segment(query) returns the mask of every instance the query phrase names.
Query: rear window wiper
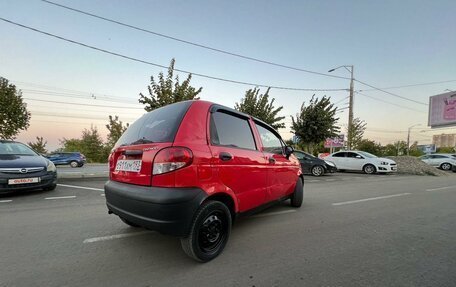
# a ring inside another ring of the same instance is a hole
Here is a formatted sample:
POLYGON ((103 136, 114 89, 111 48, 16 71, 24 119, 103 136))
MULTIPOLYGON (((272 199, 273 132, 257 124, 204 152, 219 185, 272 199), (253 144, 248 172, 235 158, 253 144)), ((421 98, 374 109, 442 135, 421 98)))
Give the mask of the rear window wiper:
POLYGON ((145 139, 146 138, 141 138, 143 139, 140 139, 134 142, 130 143, 130 145, 146 144, 150 143, 154 143, 153 141, 145 139))

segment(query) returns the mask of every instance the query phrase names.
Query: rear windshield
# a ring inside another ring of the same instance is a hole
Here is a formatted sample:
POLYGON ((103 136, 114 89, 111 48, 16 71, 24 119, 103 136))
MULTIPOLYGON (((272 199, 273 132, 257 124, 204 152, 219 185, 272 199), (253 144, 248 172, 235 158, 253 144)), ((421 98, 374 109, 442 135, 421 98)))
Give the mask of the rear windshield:
POLYGON ((173 142, 180 124, 184 116, 192 102, 191 101, 187 101, 169 105, 152 111, 144 115, 132 124, 123 134, 116 143, 115 148, 121 146, 142 144, 164 142, 173 142))
POLYGON ((37 154, 31 149, 25 145, 20 143, 12 142, 0 142, 0 155, 19 155, 36 156, 37 154))

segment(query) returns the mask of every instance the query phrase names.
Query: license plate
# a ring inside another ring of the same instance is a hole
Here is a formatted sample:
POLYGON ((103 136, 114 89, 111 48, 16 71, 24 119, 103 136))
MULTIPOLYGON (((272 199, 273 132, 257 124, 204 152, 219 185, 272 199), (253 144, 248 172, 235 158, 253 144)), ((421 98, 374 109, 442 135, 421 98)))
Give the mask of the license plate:
POLYGON ((141 168, 142 161, 140 160, 118 160, 116 166, 115 170, 118 171, 119 171, 140 172, 141 168))
POLYGON ((38 177, 34 177, 36 178, 27 178, 13 179, 9 179, 8 182, 9 185, 21 184, 25 184, 36 183, 40 182, 40 178, 38 177))

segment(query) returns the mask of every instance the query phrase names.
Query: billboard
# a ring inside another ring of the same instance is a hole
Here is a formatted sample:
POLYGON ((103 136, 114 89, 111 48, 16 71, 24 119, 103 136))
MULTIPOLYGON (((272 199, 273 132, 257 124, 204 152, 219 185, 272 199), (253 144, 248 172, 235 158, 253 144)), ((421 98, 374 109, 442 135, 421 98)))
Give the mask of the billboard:
POLYGON ((336 137, 332 138, 327 138, 324 143, 324 147, 327 148, 344 147, 344 136, 345 135, 341 134, 336 137))
POLYGON ((436 145, 434 144, 430 144, 428 145, 417 145, 417 149, 422 151, 422 152, 427 154, 428 153, 435 153, 436 151, 436 145))
POLYGON ((456 92, 452 91, 447 93, 431 96, 429 102, 429 109, 428 124, 431 128, 445 126, 456 126, 456 92))

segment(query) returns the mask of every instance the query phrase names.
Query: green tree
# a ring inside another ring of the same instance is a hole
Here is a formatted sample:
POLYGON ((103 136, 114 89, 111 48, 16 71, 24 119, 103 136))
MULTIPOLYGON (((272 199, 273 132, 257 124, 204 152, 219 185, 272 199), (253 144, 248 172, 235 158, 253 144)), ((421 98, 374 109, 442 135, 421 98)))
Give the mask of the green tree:
POLYGON ((453 153, 455 152, 455 148, 453 147, 440 147, 436 149, 436 152, 441 153, 453 153))
POLYGON ((336 111, 336 107, 330 102, 330 98, 325 96, 320 99, 316 98, 314 94, 312 98, 307 106, 303 103, 299 112, 294 119, 292 115, 292 125, 291 129, 294 134, 300 138, 300 145, 305 146, 308 152, 312 153, 315 146, 322 142, 327 138, 336 136, 339 131, 339 127, 335 126, 338 119, 335 117, 336 111))
POLYGON ((394 144, 397 150, 397 155, 407 155, 407 142, 405 141, 396 141, 394 144))
POLYGON ((245 97, 241 99, 240 103, 235 103, 235 109, 237 110, 253 116, 265 122, 271 126, 276 129, 285 128, 285 124, 281 121, 286 117, 277 117, 277 114, 283 109, 283 105, 275 109, 274 104, 275 99, 273 98, 269 101, 269 94, 270 88, 268 88, 265 94, 259 94, 260 89, 258 88, 246 90, 245 97))
POLYGON ((129 126, 127 122, 125 126, 124 126, 122 122, 117 115, 113 118, 110 114, 109 117, 109 121, 106 127, 108 129, 109 133, 107 137, 107 141, 106 145, 109 150, 111 150, 117 141, 129 126))
POLYGON ((166 79, 161 71, 158 76, 158 81, 157 83, 152 75, 151 78, 151 82, 148 88, 149 96, 140 93, 139 103, 144 104, 145 108, 144 109, 148 112, 161 107, 181 101, 198 99, 196 96, 202 91, 202 87, 197 89, 189 85, 193 74, 188 75, 186 80, 181 83, 177 74, 173 83, 175 59, 173 58, 168 69, 168 73, 166 79))
POLYGON ((84 130, 80 139, 68 139, 64 138, 61 142, 63 146, 63 150, 67 152, 73 152, 77 151, 83 153, 86 157, 89 162, 106 162, 108 157, 109 151, 104 145, 101 137, 96 128, 91 127, 90 129, 84 129, 84 130))
POLYGON ((28 145, 37 152, 41 154, 46 154, 47 152, 46 148, 47 141, 44 141, 43 137, 36 137, 36 142, 28 142, 28 145))
POLYGON ((27 130, 31 116, 31 115, 27 110, 27 106, 25 102, 23 102, 22 95, 21 91, 16 89, 15 85, 9 83, 7 79, 0 77, 0 139, 14 139, 17 134, 22 130, 27 130))
POLYGON ((368 152, 375 155, 380 156, 382 155, 382 148, 381 144, 377 143, 374 141, 366 139, 362 139, 358 144, 358 146, 357 148, 362 151, 368 152))
POLYGON ((348 128, 347 137, 347 142, 350 144, 346 147, 349 149, 354 149, 358 148, 358 144, 360 143, 363 138, 364 133, 366 129, 366 123, 362 120, 358 118, 354 118, 353 121, 352 125, 348 128))
POLYGON ((393 144, 388 144, 382 148, 382 155, 385 156, 396 156, 398 155, 398 151, 396 146, 393 144))

